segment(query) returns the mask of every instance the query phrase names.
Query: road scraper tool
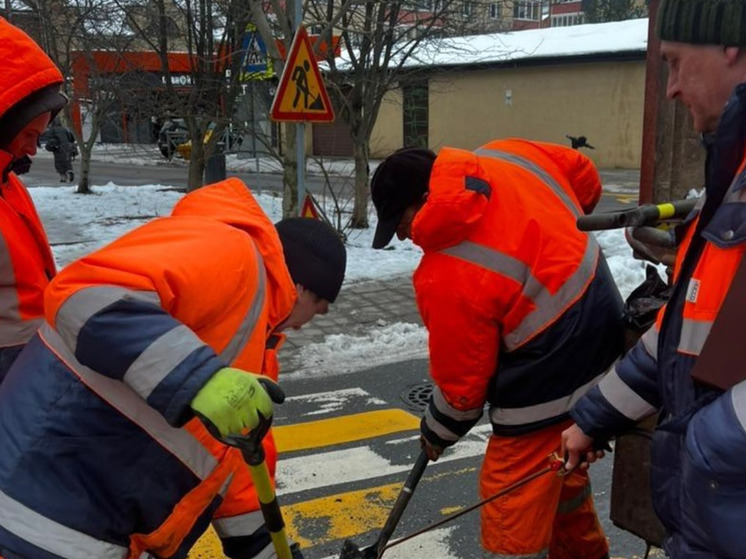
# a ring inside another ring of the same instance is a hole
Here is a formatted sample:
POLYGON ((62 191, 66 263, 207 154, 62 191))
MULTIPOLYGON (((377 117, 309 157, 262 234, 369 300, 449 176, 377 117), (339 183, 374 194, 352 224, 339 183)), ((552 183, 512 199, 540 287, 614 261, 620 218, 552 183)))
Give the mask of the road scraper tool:
POLYGON ((345 540, 339 559, 379 559, 388 546, 388 542, 396 527, 416 487, 424 472, 429 460, 427 454, 423 448, 405 482, 379 536, 374 544, 362 550, 350 540, 345 540))
MULTIPOLYGON (((493 495, 423 528, 389 543, 388 542, 409 498, 408 496, 403 505, 397 510, 399 504, 407 486, 414 476, 414 485, 416 486, 427 464, 427 456, 423 451, 399 496, 379 537, 373 545, 362 550, 350 540, 345 540, 339 559, 381 559, 385 550, 405 542, 441 526, 489 503, 515 490, 533 480, 551 472, 563 476, 570 472, 564 469, 567 457, 563 460, 555 451, 547 457, 548 462, 547 466, 519 480, 493 495)), ((609 453, 612 449, 608 441, 594 441, 593 448, 596 451, 602 450, 609 453)), ((581 456, 580 463, 585 462, 585 457, 581 456)))
MULTIPOLYGON (((397 512, 398 499, 381 534, 376 542, 371 546, 362 550, 349 540, 345 541, 341 552, 340 559, 380 559, 385 550, 400 544, 422 534, 437 528, 490 502, 511 492, 537 478, 552 472, 558 475, 564 475, 568 473, 564 467, 565 461, 556 453, 552 453, 548 458, 548 465, 544 468, 519 480, 502 490, 476 503, 424 528, 388 543, 390 537, 403 511, 403 505, 397 512), (390 521, 395 518, 394 522, 390 521)), ((605 441, 595 443, 593 449, 598 450, 610 451, 611 447, 605 441)), ((406 483, 405 488, 417 471, 417 463, 406 483)), ((415 485, 421 475, 427 461, 426 456, 421 470, 416 478, 415 485)), ((584 458, 580 457, 583 463, 584 458)), ((422 458, 421 455, 418 464, 422 458)))

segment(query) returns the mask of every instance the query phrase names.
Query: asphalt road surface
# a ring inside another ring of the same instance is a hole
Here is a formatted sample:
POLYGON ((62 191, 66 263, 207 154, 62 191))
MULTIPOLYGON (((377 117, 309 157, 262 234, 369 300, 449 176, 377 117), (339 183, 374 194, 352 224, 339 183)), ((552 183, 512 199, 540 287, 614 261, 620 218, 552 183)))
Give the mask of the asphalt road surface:
MULTIPOLYGON (((283 374, 283 386, 288 398, 276 411, 274 433, 280 456, 278 471, 278 494, 289 537, 302 544, 305 559, 337 559, 345 539, 350 539, 363 549, 375 542, 403 483, 419 453, 419 421, 430 387, 426 360, 412 360, 335 376, 283 374)), ((478 501, 477 478, 490 428, 485 419, 437 462, 429 464, 398 525, 391 541, 430 525, 478 501)), ((479 512, 475 511, 385 551, 385 559, 473 559, 481 556, 479 540, 479 512)), ((595 501, 600 519, 610 542, 612 559, 643 558, 647 546, 642 540, 614 526, 609 519, 609 501, 612 459, 608 458, 593 465, 591 471, 595 501)), ((202 539, 192 553, 191 559, 214 559, 221 556, 215 536, 202 539)), ((650 556, 663 557, 659 549, 650 556)))

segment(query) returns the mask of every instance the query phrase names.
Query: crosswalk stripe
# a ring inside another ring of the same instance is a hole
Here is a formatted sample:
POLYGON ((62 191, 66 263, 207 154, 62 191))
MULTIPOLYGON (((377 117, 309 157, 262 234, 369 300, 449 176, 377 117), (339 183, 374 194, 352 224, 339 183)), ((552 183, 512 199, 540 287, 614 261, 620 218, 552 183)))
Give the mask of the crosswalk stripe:
MULTIPOLYGON (((276 478, 279 495, 288 495, 321 488, 332 488, 339 485, 352 483, 410 471, 416 456, 412 456, 411 461, 395 464, 383 456, 383 452, 377 452, 366 445, 351 448, 295 457, 287 457, 281 456, 278 462, 276 478)), ((472 434, 447 451, 439 460, 438 465, 461 459, 484 455, 485 443, 481 436, 484 430, 483 426, 474 429, 472 434)), ((400 457, 410 451, 419 451, 418 439, 419 434, 387 441, 383 447, 402 447, 387 454, 400 457)))
POLYGON ((309 500, 293 505, 283 505, 283 512, 289 537, 306 547, 339 539, 350 538, 384 524, 391 506, 395 500, 402 485, 400 482, 386 485, 309 500), (314 534, 313 541, 303 536, 303 526, 324 526, 324 535, 314 534))
MULTIPOLYGON (((403 480, 395 483, 346 492, 304 501, 296 504, 282 506, 288 537, 306 547, 322 545, 335 541, 354 537, 383 527, 403 485, 403 480)), ((441 478, 455 478, 474 472, 476 467, 469 467, 451 471, 444 471, 424 477, 419 484, 423 487, 431 483, 460 483, 452 479, 444 482, 441 478)), ((439 520, 438 515, 445 516, 454 509, 448 507, 438 510, 431 511, 430 521, 439 520)))
MULTIPOLYGON (((419 447, 419 417, 398 408, 377 409, 366 412, 297 423, 290 421, 324 413, 337 413, 355 401, 386 405, 384 401, 372 402, 370 394, 359 388, 303 395, 290 398, 302 412, 282 419, 288 423, 272 428, 280 457, 277 467, 277 493, 287 527, 287 535, 303 547, 319 546, 382 528, 405 478, 392 483, 376 485, 374 480, 410 471, 419 447), (345 486, 368 480, 372 485, 356 491, 328 494, 345 486), (324 497, 297 501, 305 491, 327 489, 324 497), (340 449, 333 447, 359 441, 358 445, 340 449), (401 457, 410 454, 412 459, 400 464, 401 457), (366 444, 374 439, 376 443, 375 450, 366 444), (319 452, 306 452, 314 448, 319 452)), ((458 445, 444 453, 438 464, 484 454, 486 440, 491 432, 489 425, 476 426, 458 445)), ((221 542, 211 528, 190 550, 189 559, 224 559, 221 542)), ((431 466, 431 473, 422 480, 463 474, 465 470, 450 473, 431 466)), ((445 559, 442 553, 446 546, 430 537, 425 544, 440 546, 433 556, 445 559)), ((396 553, 387 554, 391 559, 412 557, 405 553, 408 547, 406 543, 396 553)), ((443 539, 449 531, 442 531, 443 539)))
POLYGON ((401 409, 385 409, 301 423, 279 426, 273 428, 274 438, 279 452, 290 452, 347 443, 359 440, 373 438, 400 432, 418 429, 420 421, 417 417, 401 409))

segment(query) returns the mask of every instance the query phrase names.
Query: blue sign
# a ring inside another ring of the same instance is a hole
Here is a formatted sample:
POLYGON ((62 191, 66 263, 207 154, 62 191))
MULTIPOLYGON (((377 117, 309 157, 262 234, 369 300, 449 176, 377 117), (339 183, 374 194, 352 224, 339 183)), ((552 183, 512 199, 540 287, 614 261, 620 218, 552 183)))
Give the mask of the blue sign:
POLYGON ((268 55, 266 45, 264 41, 253 24, 247 24, 246 31, 243 39, 242 48, 244 54, 242 66, 242 75, 241 77, 243 81, 259 79, 266 79, 274 76, 274 72, 271 60, 268 55))

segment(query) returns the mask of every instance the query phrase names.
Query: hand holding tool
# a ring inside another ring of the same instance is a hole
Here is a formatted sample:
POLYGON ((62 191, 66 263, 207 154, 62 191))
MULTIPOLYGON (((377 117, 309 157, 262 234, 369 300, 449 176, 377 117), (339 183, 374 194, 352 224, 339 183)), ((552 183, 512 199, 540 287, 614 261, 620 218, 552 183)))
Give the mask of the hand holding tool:
POLYGON ((263 517, 271 538, 278 559, 292 559, 293 555, 285 533, 285 525, 265 460, 265 454, 261 442, 270 428, 271 418, 267 419, 262 416, 256 428, 247 434, 243 435, 229 435, 219 439, 226 444, 239 448, 248 467, 256 490, 263 517))
POLYGON ((281 404, 284 400, 284 394, 279 386, 269 378, 233 368, 227 367, 219 370, 207 381, 191 402, 191 408, 204 420, 208 420, 221 436, 253 430, 264 420, 271 419, 273 411, 273 402, 281 404))

